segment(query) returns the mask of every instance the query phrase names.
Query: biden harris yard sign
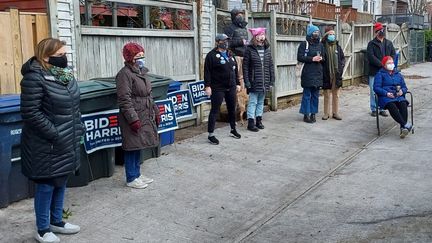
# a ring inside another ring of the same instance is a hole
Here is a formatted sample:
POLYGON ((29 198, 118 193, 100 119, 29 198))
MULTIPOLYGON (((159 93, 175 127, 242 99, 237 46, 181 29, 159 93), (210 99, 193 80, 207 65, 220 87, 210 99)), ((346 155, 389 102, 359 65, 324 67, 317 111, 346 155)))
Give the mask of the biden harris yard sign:
POLYGON ((179 119, 193 116, 192 106, 191 101, 189 90, 181 90, 179 91, 171 92, 167 94, 167 99, 169 99, 172 101, 176 116, 177 119, 179 119))
POLYGON ((188 85, 192 99, 193 105, 196 106, 206 102, 210 102, 210 99, 208 95, 206 94, 205 89, 204 81, 196 81, 198 82, 194 82, 188 83, 188 85))

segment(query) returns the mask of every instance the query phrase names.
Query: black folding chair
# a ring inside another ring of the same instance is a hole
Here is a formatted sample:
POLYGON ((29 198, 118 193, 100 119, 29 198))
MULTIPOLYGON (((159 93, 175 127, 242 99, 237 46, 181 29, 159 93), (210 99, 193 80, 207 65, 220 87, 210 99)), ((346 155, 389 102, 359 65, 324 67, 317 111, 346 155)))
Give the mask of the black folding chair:
MULTIPOLYGON (((376 111, 376 123, 378 132, 378 136, 382 135, 381 134, 380 130, 380 126, 379 117, 380 117, 379 112, 381 108, 379 106, 378 100, 378 96, 375 92, 376 111)), ((411 92, 409 91, 408 90, 406 94, 409 94, 410 98, 410 102, 408 106, 410 114, 409 118, 411 119, 411 123, 413 127, 414 125, 413 108, 413 96, 411 92)), ((414 133, 414 126, 411 131, 412 133, 413 135, 414 133)))

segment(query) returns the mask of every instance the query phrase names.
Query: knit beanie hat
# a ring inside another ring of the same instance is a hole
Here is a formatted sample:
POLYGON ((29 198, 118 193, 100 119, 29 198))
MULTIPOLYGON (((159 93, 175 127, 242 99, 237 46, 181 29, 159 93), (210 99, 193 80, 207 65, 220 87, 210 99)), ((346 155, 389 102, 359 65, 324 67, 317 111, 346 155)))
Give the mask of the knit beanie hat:
POLYGON ((132 42, 128 42, 130 43, 125 44, 123 48, 123 56, 125 61, 130 63, 131 62, 132 62, 136 54, 137 54, 140 52, 144 52, 144 49, 140 44, 132 42))
POLYGON ((259 28, 250 28, 248 29, 251 33, 253 37, 260 35, 265 34, 266 28, 261 27, 259 28))
POLYGON ((384 56, 381 62, 383 66, 385 66, 387 61, 390 59, 392 59, 392 57, 390 56, 384 56))
POLYGON ((307 36, 311 36, 313 32, 318 31, 319 31, 319 28, 317 26, 310 24, 309 26, 308 24, 307 31, 307 36))

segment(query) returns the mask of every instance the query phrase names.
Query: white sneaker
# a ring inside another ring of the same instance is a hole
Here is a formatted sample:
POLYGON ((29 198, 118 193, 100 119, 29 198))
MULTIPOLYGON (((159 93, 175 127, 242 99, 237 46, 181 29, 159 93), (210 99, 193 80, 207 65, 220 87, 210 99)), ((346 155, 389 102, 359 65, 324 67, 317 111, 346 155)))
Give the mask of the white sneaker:
POLYGON ((42 238, 39 234, 39 233, 36 232, 35 238, 38 242, 43 243, 59 243, 60 241, 60 240, 54 233, 50 232, 44 234, 42 238))
POLYGON ((79 232, 80 231, 80 227, 78 225, 74 225, 69 223, 65 223, 64 227, 54 226, 56 225, 50 225, 50 230, 55 233, 66 234, 75 234, 79 232))
POLYGON ((127 183, 126 185, 129 187, 137 189, 143 189, 147 187, 148 185, 142 181, 138 178, 137 178, 131 182, 127 183))
POLYGON ((141 176, 137 179, 140 179, 143 183, 148 184, 152 183, 154 180, 151 178, 146 177, 143 175, 139 175, 141 176))

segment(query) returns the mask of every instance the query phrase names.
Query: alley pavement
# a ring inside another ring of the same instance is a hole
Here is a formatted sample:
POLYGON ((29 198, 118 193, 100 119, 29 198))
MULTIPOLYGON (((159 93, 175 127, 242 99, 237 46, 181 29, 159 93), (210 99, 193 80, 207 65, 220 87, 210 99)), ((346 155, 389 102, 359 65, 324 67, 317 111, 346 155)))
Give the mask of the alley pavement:
MULTIPOLYGON (((155 180, 147 189, 138 190, 125 187, 123 167, 116 166, 114 176, 93 181, 88 186, 67 189, 65 208, 72 212, 68 222, 79 224, 82 230, 79 234, 70 236, 59 235, 63 242, 280 242, 432 242, 432 124, 432 63, 422 63, 403 70, 408 87, 414 94, 415 134, 410 134, 404 139, 399 139, 399 128, 390 117, 381 119, 383 134, 378 137, 374 118, 369 115, 369 91, 366 85, 348 87, 343 89, 340 100, 342 121, 331 119, 322 121, 322 96, 320 100, 320 113, 315 124, 303 123, 298 106, 264 114, 265 129, 255 133, 247 131, 245 127, 237 128, 243 137, 239 140, 229 137, 229 127, 218 128, 215 133, 221 144, 213 145, 208 143, 206 133, 162 148, 162 156, 144 162, 141 172, 155 180)), ((8 208, 0 209, 0 242, 34 242, 35 223, 32 198, 11 204, 8 208)))

